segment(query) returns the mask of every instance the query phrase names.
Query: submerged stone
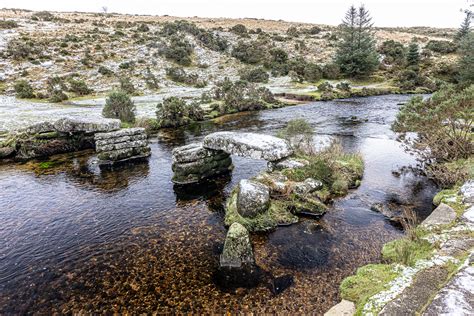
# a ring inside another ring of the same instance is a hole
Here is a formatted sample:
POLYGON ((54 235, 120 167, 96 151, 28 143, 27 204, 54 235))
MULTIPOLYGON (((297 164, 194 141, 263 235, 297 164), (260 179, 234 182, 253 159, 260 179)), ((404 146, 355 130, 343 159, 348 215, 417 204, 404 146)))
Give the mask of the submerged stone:
POLYGON ((270 191, 268 187, 258 182, 250 180, 241 180, 239 183, 237 197, 237 210, 240 215, 244 217, 253 218, 260 214, 261 214, 268 210, 270 203, 270 191))
POLYGON ((293 152, 288 142, 285 140, 273 136, 253 133, 223 132, 216 132, 205 137, 202 145, 206 148, 217 150, 222 150, 230 154, 257 159, 263 159, 269 161, 277 161, 290 156, 293 152))
POLYGON ((242 225, 238 223, 233 223, 230 227, 228 232, 226 238, 222 255, 220 257, 220 267, 229 267, 240 268, 244 264, 254 264, 255 262, 252 247, 247 229, 242 225))

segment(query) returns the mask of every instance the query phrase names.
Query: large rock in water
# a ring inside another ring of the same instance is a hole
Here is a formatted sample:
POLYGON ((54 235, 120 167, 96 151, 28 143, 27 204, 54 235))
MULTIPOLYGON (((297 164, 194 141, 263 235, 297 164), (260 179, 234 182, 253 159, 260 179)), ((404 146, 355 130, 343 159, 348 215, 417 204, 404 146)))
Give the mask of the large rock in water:
POLYGON ((293 152, 288 142, 282 139, 273 136, 253 133, 223 132, 217 132, 209 135, 204 138, 203 145, 206 148, 217 150, 222 150, 229 154, 230 154, 257 159, 263 159, 269 161, 277 161, 293 154, 293 152))
POLYGON ((229 154, 219 150, 205 149, 201 143, 193 143, 188 145, 175 148, 172 153, 173 155, 173 160, 172 169, 174 173, 172 181, 177 184, 187 184, 196 183, 202 180, 226 173, 232 170, 232 161, 229 154))
POLYGON ((255 263, 252 247, 247 229, 242 225, 238 223, 233 223, 230 227, 227 234, 222 255, 220 257, 220 267, 235 267, 240 268, 244 264, 253 264, 255 263))
POLYGON ((270 205, 270 191, 268 187, 258 182, 250 180, 241 180, 238 187, 237 204, 237 210, 240 215, 244 217, 253 218, 262 213, 266 212, 270 205))

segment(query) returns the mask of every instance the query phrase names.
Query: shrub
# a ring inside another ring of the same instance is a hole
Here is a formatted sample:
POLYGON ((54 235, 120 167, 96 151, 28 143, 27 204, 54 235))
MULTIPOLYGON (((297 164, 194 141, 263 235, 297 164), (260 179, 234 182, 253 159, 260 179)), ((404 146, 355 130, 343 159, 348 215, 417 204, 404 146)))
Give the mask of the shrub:
POLYGON ((133 123, 135 120, 135 106, 129 95, 125 91, 117 90, 119 91, 114 91, 109 94, 102 112, 102 115, 107 118, 115 118, 119 119, 123 122, 129 123, 133 123))
POLYGON ((203 120, 203 114, 201 109, 199 105, 194 103, 192 104, 187 104, 183 99, 176 97, 170 97, 165 99, 164 99, 162 103, 158 104, 156 113, 159 126, 162 127, 176 127, 186 125, 194 121, 203 120))
POLYGON ((109 76, 113 75, 113 71, 106 67, 106 66, 101 65, 98 69, 98 73, 104 76, 109 76))
POLYGON ((325 81, 318 85, 318 91, 323 92, 327 92, 332 91, 333 87, 328 81, 325 81))
POLYGON ((93 90, 89 88, 88 87, 86 83, 82 80, 69 79, 69 91, 77 94, 83 96, 83 95, 87 95, 93 92, 93 90))
POLYGON ((191 56, 193 52, 193 47, 188 41, 177 36, 171 37, 169 45, 165 46, 160 52, 160 54, 164 55, 167 59, 171 60, 183 66, 189 66, 192 62, 191 56))
POLYGON ((245 80, 250 82, 259 83, 267 83, 269 79, 269 76, 267 72, 261 67, 257 67, 255 68, 251 68, 245 69, 240 72, 240 76, 241 80, 245 80))
POLYGON ((338 65, 334 63, 327 63, 329 64, 325 64, 322 69, 323 73, 323 78, 331 80, 335 80, 340 78, 341 74, 340 73, 340 69, 338 65))
POLYGON ((299 32, 297 28, 294 26, 292 26, 287 29, 286 34, 290 37, 297 37, 299 36, 299 32))
POLYGON ((41 52, 41 46, 28 38, 22 37, 24 38, 15 38, 9 41, 7 45, 6 52, 7 55, 15 60, 33 59, 35 56, 41 52))
POLYGON ((135 94, 136 90, 133 84, 130 79, 131 78, 125 77, 123 77, 119 79, 120 86, 120 90, 121 90, 126 93, 131 95, 135 94))
POLYGON ((146 85, 149 89, 153 90, 157 90, 159 87, 158 80, 154 74, 151 71, 149 67, 148 66, 146 70, 145 77, 144 75, 146 85))
POLYGON ((62 77, 55 76, 47 79, 47 88, 49 100, 51 102, 61 102, 68 99, 68 96, 63 91, 68 89, 67 88, 62 77))
POLYGON ((17 98, 34 98, 35 96, 34 91, 31 85, 25 80, 20 80, 15 83, 14 88, 16 95, 17 98))
POLYGON ((426 48, 434 52, 436 52, 442 54, 447 54, 456 52, 457 48, 457 46, 454 42, 446 41, 431 40, 426 44, 426 48))
POLYGON ((248 36, 248 31, 246 27, 242 24, 237 24, 230 28, 230 31, 237 35, 242 36, 248 36))
POLYGON ((17 28, 18 26, 17 22, 16 22, 12 20, 0 20, 0 29, 10 29, 17 28))
POLYGON ((138 31, 143 32, 148 32, 150 30, 148 26, 149 25, 147 25, 143 23, 137 28, 138 31))
POLYGON ((255 64, 259 63, 263 61, 265 56, 264 51, 260 45, 256 42, 250 42, 248 43, 240 41, 233 49, 231 55, 235 58, 239 60, 244 63, 251 64, 255 64))
POLYGON ((426 162, 437 162, 450 161, 462 158, 468 158, 473 153, 472 130, 474 122, 473 104, 474 96, 474 85, 458 90, 453 85, 446 85, 428 99, 425 102, 421 96, 414 97, 409 102, 402 106, 393 126, 394 130, 402 133, 402 139, 414 150, 424 157, 426 162), (404 137, 406 132, 415 132, 419 135, 416 138, 404 137))
POLYGON ((265 68, 270 69, 272 74, 275 76, 283 76, 288 74, 289 70, 288 59, 288 55, 286 51, 280 48, 274 48, 270 50, 270 53, 264 63, 265 68))
POLYGON ((460 48, 459 52, 460 56, 459 63, 459 77, 458 77, 460 84, 464 85, 466 86, 470 84, 474 84, 474 33, 470 32, 463 37, 460 44, 460 48))
POLYGON ((177 67, 171 67, 167 69, 166 68, 166 73, 167 77, 173 81, 180 83, 183 83, 188 85, 192 85, 198 87, 205 87, 207 84, 207 82, 203 80, 200 80, 198 75, 196 73, 192 73, 188 74, 183 68, 177 67))
POLYGON ((392 40, 387 40, 382 43, 378 49, 378 53, 385 55, 384 61, 387 63, 392 64, 396 64, 400 65, 404 62, 405 58, 406 50, 402 43, 392 40))
POLYGON ((32 20, 41 21, 51 21, 55 19, 55 16, 51 13, 47 11, 39 11, 41 12, 36 12, 32 14, 31 18, 32 20))
POLYGON ((351 90, 350 84, 347 82, 341 82, 336 85, 336 88, 342 91, 350 92, 351 90))
POLYGON ((119 68, 122 69, 133 69, 135 67, 135 63, 132 61, 128 61, 124 62, 123 61, 120 65, 119 63, 119 68))
POLYGON ((278 104, 272 93, 265 87, 257 88, 255 85, 245 81, 232 82, 227 77, 222 81, 217 83, 211 93, 216 100, 222 101, 219 110, 221 114, 245 111, 258 110, 266 108, 270 104, 278 104))
POLYGON ((317 64, 311 63, 307 63, 304 69, 304 79, 309 82, 316 82, 322 79, 323 74, 321 69, 317 64))

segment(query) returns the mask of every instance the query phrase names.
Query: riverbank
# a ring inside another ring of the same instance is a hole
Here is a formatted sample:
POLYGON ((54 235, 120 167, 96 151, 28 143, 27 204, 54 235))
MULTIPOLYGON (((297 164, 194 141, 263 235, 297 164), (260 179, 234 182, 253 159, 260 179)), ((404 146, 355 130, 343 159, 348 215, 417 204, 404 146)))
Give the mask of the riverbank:
POLYGON ((356 274, 345 279, 340 286, 341 296, 344 301, 334 307, 327 315, 333 315, 346 311, 348 315, 376 315, 411 314, 430 315, 443 313, 455 315, 467 315, 471 314, 473 289, 471 285, 474 277, 472 266, 474 258, 474 181, 470 180, 462 186, 448 191, 442 191, 435 196, 434 203, 438 206, 428 218, 410 232, 411 236, 385 244, 382 250, 382 255, 387 263, 359 267, 356 274))

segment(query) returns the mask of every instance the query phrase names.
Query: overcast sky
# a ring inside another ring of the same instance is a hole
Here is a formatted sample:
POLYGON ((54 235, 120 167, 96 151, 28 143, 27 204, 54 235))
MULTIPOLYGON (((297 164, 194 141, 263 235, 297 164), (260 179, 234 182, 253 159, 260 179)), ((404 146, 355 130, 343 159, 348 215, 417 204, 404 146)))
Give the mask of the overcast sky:
POLYGON ((459 10, 468 6, 470 0, 368 0, 364 1, 342 0, 188 0, 0 0, 0 8, 21 8, 35 10, 75 11, 99 12, 103 6, 107 6, 109 12, 136 14, 163 15, 170 15, 184 17, 190 16, 209 17, 223 17, 240 18, 245 17, 317 23, 335 25, 339 24, 344 13, 351 4, 357 5, 364 3, 371 13, 376 26, 422 26, 445 27, 458 27, 464 15, 459 10))

